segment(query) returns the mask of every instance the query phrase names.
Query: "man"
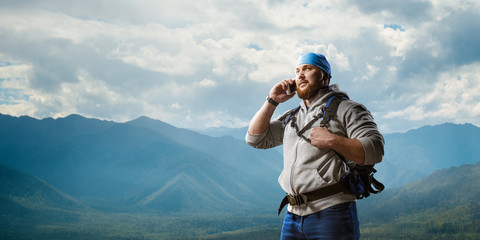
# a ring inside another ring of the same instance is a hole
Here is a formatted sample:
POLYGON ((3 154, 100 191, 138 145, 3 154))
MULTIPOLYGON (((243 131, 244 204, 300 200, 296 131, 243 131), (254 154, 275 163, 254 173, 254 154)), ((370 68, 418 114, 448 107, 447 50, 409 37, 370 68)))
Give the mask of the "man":
POLYGON ((287 194, 289 203, 282 230, 281 239, 360 239, 359 226, 355 201, 355 195, 347 192, 341 179, 349 172, 349 168, 356 163, 362 165, 372 165, 381 161, 384 153, 384 140, 377 127, 369 111, 362 105, 348 99, 347 94, 339 90, 336 84, 330 85, 331 74, 330 65, 324 55, 313 53, 309 53, 299 56, 296 67, 296 79, 286 79, 276 84, 270 91, 266 101, 251 121, 246 137, 247 143, 256 148, 270 148, 284 144, 284 168, 278 180, 282 188, 287 194), (289 123, 285 120, 290 111, 277 119, 271 120, 277 105, 291 99, 295 94, 286 94, 290 84, 295 84, 298 97, 302 100, 299 109, 290 117, 289 123), (334 95, 340 95, 346 98, 339 103, 335 116, 328 123, 327 127, 320 127, 320 118, 316 121, 314 116, 321 116, 329 99, 334 95), (311 197, 310 193, 316 193, 315 197, 311 197))

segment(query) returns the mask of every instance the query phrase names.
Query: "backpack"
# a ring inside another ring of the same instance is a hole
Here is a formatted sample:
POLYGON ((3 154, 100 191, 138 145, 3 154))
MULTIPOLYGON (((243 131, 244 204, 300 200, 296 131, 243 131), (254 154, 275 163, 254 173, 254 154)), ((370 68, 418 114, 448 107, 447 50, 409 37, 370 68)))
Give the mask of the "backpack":
MULTIPOLYGON (((357 199, 360 199, 369 197, 371 193, 377 194, 383 191, 385 187, 382 183, 375 179, 373 175, 377 172, 374 168, 374 165, 361 165, 354 163, 356 164, 352 167, 347 164, 350 168, 350 173, 342 177, 340 181, 347 181, 351 193, 355 195, 357 199)), ((311 128, 318 119, 322 118, 320 125, 322 127, 327 127, 329 121, 336 115, 340 102, 349 98, 341 94, 335 95, 329 98, 321 116, 318 113, 310 122, 306 124, 304 128, 299 129, 296 123, 296 115, 300 108, 300 106, 287 112, 281 119, 284 121, 285 126, 290 122, 291 126, 295 129, 297 135, 306 141, 311 143, 310 139, 304 136, 304 132, 311 128)), ((345 159, 340 155, 343 161, 347 163, 345 159)))

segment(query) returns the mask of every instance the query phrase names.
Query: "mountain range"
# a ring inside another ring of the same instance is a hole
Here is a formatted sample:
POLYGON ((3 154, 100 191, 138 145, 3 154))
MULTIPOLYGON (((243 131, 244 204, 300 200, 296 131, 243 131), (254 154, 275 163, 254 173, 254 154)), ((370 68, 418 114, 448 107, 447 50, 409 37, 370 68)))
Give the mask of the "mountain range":
MULTIPOLYGON (((210 133, 178 128, 158 120, 143 117, 124 123, 91 119, 76 115, 56 119, 46 118, 41 120, 28 117, 14 117, 0 114, 0 227, 0 234, 15 239, 28 228, 30 236, 35 236, 37 230, 30 228, 38 224, 56 226, 71 223, 75 227, 78 222, 89 222, 84 212, 123 213, 145 213, 176 216, 195 213, 204 214, 273 214, 284 194, 276 180, 282 168, 282 155, 280 149, 260 150, 246 145, 243 137, 247 128, 236 129, 218 128, 210 133)), ((449 238, 460 232, 469 232, 470 235, 461 235, 461 239, 476 239, 480 224, 480 212, 478 184, 480 173, 480 144, 477 139, 480 134, 480 128, 470 124, 445 124, 410 130, 405 133, 385 134, 385 156, 383 161, 375 166, 378 171, 375 176, 388 187, 384 192, 359 201, 359 212, 365 239, 388 238, 395 235, 410 233, 409 238, 429 239, 440 234, 449 238)), ((67 229, 66 236, 78 234, 67 229)), ((205 229, 200 220, 198 229, 205 229)), ((65 239, 63 234, 56 239, 65 239)), ((48 236, 51 232, 43 229, 48 236)), ((266 232, 257 228, 256 232, 266 232)))
MULTIPOLYGON (((58 119, 46 118, 41 120, 28 117, 14 117, 0 114, 0 162, 6 167, 42 181, 71 199, 94 209, 117 211, 195 212, 210 211, 271 211, 284 194, 276 181, 282 166, 282 157, 278 150, 258 150, 246 145, 239 133, 247 129, 217 129, 215 137, 186 129, 177 128, 161 121, 143 117, 124 123, 85 118, 77 114, 58 119), (226 131, 234 134, 230 136, 221 133, 226 131)), ((439 169, 479 162, 480 143, 474 140, 480 136, 480 128, 470 124, 447 124, 427 126, 404 133, 387 134, 384 161, 376 166, 376 177, 389 188, 399 187, 425 177, 439 169)))
MULTIPOLYGON (((438 170, 432 174, 422 179, 406 185, 400 188, 391 189, 373 197, 367 201, 359 201, 360 209, 361 214, 365 221, 380 223, 407 215, 419 215, 423 212, 427 212, 433 209, 439 209, 436 213, 450 211, 463 211, 474 205, 479 205, 475 208, 480 208, 480 189, 476 186, 480 181, 480 162, 473 165, 469 164, 438 170)), ((480 209, 470 209, 478 214, 480 209)))
POLYGON ((470 124, 460 124, 444 123, 444 124, 433 126, 426 126, 403 133, 385 134, 385 152, 384 161, 376 166, 378 173, 375 175, 380 179, 390 188, 399 187, 427 176, 437 170, 465 164, 473 164, 480 161, 480 141, 478 141, 480 134, 480 128, 470 124))
POLYGON ((78 115, 71 115, 65 118, 39 120, 28 117, 15 117, 0 115, 0 162, 11 168, 39 178, 91 207, 108 210, 153 210, 161 212, 198 211, 226 211, 244 209, 251 206, 252 210, 258 210, 272 203, 263 199, 275 200, 283 194, 275 182, 280 171, 281 155, 275 150, 258 151, 248 146, 242 141, 229 137, 212 138, 189 130, 176 128, 163 122, 142 117, 126 123, 118 123, 84 118, 78 115))

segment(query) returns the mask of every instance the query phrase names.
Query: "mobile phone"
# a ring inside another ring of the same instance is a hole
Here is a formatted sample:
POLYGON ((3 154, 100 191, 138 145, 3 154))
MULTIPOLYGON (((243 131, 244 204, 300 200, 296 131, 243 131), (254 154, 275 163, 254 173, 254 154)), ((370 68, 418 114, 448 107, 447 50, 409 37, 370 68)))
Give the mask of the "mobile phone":
POLYGON ((296 83, 294 80, 293 84, 290 84, 288 90, 287 88, 286 94, 289 95, 293 94, 296 90, 296 83))

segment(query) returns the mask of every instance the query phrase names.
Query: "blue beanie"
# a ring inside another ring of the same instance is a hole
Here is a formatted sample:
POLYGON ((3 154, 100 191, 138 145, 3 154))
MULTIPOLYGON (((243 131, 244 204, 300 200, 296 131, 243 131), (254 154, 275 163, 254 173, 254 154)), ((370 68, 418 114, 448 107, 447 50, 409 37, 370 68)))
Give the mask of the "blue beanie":
POLYGON ((330 67, 330 65, 327 60, 325 56, 321 54, 311 53, 307 53, 302 55, 298 58, 298 60, 296 66, 298 66, 302 64, 310 64, 318 67, 323 70, 327 73, 329 74, 330 78, 332 77, 330 67))

